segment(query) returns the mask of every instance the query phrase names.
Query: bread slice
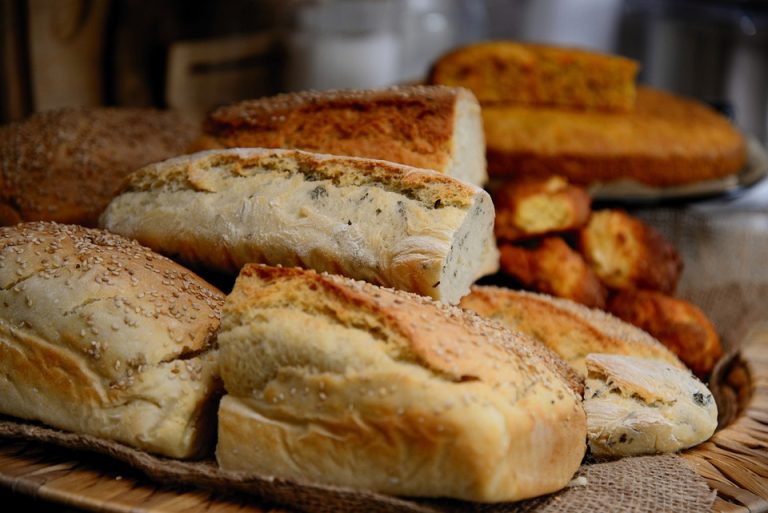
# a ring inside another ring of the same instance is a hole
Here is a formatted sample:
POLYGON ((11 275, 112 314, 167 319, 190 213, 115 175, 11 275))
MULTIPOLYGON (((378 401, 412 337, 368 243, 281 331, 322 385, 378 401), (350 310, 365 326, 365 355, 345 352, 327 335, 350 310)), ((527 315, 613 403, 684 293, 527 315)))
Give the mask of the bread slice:
POLYGON ((623 57, 603 54, 588 50, 509 41, 486 41, 458 48, 440 57, 434 64, 430 73, 429 82, 444 85, 465 87, 473 91, 482 104, 509 103, 536 106, 556 106, 575 109, 602 110, 626 112, 634 109, 635 95, 635 78, 639 63, 623 57))
POLYGON ((431 169, 479 186, 487 181, 484 137, 479 104, 470 91, 459 88, 436 86, 401 86, 387 89, 362 90, 318 91, 282 94, 276 96, 244 101, 216 109, 208 115, 204 125, 205 136, 198 142, 198 149, 241 147, 291 148, 323 153, 387 160, 415 167, 431 169))
POLYGON ((222 469, 268 474, 411 496, 447 496, 483 502, 509 501, 549 493, 565 486, 579 467, 585 448, 585 421, 579 398, 551 364, 530 349, 531 341, 476 316, 417 295, 386 289, 342 277, 294 269, 245 265, 225 306, 219 338, 221 349, 221 373, 228 393, 220 404, 217 458, 222 469))
POLYGON ((587 416, 589 443, 592 454, 599 456, 630 456, 646 454, 673 452, 696 445, 705 441, 713 434, 717 426, 717 404, 707 387, 686 370, 682 370, 659 361, 619 355, 594 354, 587 357, 586 362, 588 372, 584 403, 587 416))
POLYGON ((111 108, 72 108, 36 113, 27 119, 0 127, 0 225, 11 225, 24 221, 51 221, 96 226, 99 215, 119 189, 128 174, 147 164, 182 154, 200 134, 200 127, 177 113, 150 109, 117 107, 111 108))
POLYGON ((682 362, 660 342, 642 330, 598 309, 592 309, 568 300, 541 294, 487 286, 473 286, 471 294, 462 299, 460 306, 501 323, 511 330, 524 333, 543 343, 575 368, 580 375, 587 376, 585 360, 590 353, 603 353, 634 356, 661 361, 677 368, 685 368, 682 362))
POLYGON ((215 336, 224 295, 187 270, 134 242, 99 230, 48 223, 29 223, 0 229, 0 413, 41 422, 60 429, 100 437, 166 456, 182 458, 196 457, 211 449, 216 394, 220 393, 215 336))
POLYGON ((148 166, 134 174, 123 193, 110 203, 102 219, 102 225, 111 231, 131 237, 164 254, 174 255, 188 263, 234 274, 247 262, 298 266, 337 273, 455 303, 469 291, 469 285, 479 277, 498 270, 498 253, 493 235, 494 209, 489 195, 481 189, 439 173, 376 160, 321 155, 295 150, 232 149, 203 152, 148 166))

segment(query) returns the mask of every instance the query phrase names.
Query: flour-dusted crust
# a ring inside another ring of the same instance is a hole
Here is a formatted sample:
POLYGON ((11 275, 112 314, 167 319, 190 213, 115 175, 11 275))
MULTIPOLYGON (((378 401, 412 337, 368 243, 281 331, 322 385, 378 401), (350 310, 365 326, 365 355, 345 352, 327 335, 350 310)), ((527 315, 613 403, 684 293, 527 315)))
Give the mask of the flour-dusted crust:
POLYGON ((240 147, 292 148, 322 153, 387 160, 415 167, 432 169, 477 185, 483 185, 487 180, 484 137, 479 104, 472 93, 462 88, 418 85, 366 90, 310 91, 284 94, 252 100, 247 100, 216 109, 209 114, 204 124, 205 136, 197 143, 200 149, 240 147))
POLYGON ((187 270, 130 240, 98 230, 52 223, 29 223, 0 229, 0 413, 40 422, 68 431, 103 437, 154 453, 181 458, 197 456, 209 449, 214 432, 211 422, 212 400, 218 391, 215 336, 224 295, 187 270))
POLYGON ((551 492, 566 485, 580 464, 585 448, 585 421, 579 398, 554 367, 531 350, 531 341, 479 317, 419 296, 341 277, 294 269, 249 265, 243 269, 225 306, 220 334, 222 376, 228 393, 220 405, 217 457, 222 469, 252 471, 374 490, 397 495, 446 496, 486 502, 515 500, 551 492))
POLYGON ((133 174, 125 190, 107 207, 101 224, 110 231, 132 237, 162 253, 173 255, 192 265, 209 267, 234 274, 247 262, 298 266, 336 273, 425 295, 455 304, 477 278, 498 270, 498 252, 493 234, 494 209, 489 195, 482 189, 436 172, 377 160, 315 154, 297 150, 269 149, 233 149, 202 152, 152 165, 133 174))

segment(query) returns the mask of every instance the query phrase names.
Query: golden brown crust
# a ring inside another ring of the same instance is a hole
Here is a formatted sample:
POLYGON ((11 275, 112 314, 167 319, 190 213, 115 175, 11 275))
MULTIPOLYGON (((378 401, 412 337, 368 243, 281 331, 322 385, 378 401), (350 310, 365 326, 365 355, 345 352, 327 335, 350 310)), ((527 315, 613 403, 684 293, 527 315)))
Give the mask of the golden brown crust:
POLYGON ((141 166, 183 153, 199 132, 198 127, 175 113, 135 108, 60 109, 36 114, 29 118, 0 128, 0 223, 7 225, 22 221, 46 220, 95 226, 100 213, 117 191, 128 174, 141 166))
POLYGON ((682 360, 698 376, 703 378, 709 375, 715 364, 722 355, 722 349, 719 336, 712 323, 698 307, 682 299, 669 296, 655 291, 645 290, 627 290, 616 293, 609 301, 608 310, 618 317, 645 330, 662 342, 682 360))
POLYGON ((555 237, 547 237, 539 241, 536 247, 530 249, 509 244, 503 244, 499 247, 500 253, 500 265, 502 272, 514 278, 527 288, 540 292, 572 300, 590 307, 604 308, 607 291, 598 278, 579 253, 570 248, 562 239, 555 237))
POLYGON ((464 87, 471 89, 482 103, 489 104, 499 102, 532 105, 554 105, 576 108, 628 111, 634 107, 635 95, 635 78, 639 63, 627 58, 578 49, 508 41, 492 41, 478 43, 453 50, 439 58, 432 67, 428 81, 433 83, 464 87))
POLYGON ((743 136, 722 116, 699 102, 641 86, 638 90, 637 106, 633 112, 621 114, 571 111, 551 108, 530 108, 515 106, 490 106, 482 108, 487 144, 488 171, 492 176, 539 177, 562 175, 578 185, 627 179, 652 186, 663 187, 725 177, 741 170, 746 160, 746 144, 743 136))
POLYGON ((498 239, 512 241, 558 232, 575 230, 587 223, 591 210, 591 198, 584 188, 572 185, 560 177, 554 176, 549 178, 535 179, 526 179, 504 183, 493 197, 496 212, 495 233, 498 239))
POLYGON ((658 341, 645 332, 598 309, 591 309, 572 301, 543 294, 486 286, 474 286, 470 294, 462 299, 460 306, 482 316, 499 322, 510 330, 522 332, 543 343, 576 369, 582 377, 586 375, 585 357, 591 353, 621 354, 661 360, 683 368, 682 363, 658 341))
MULTIPOLYGON (((292 148, 338 155, 344 155, 386 160, 416 167, 448 172, 453 164, 455 148, 459 141, 454 140, 458 101, 476 104, 474 97, 467 90, 438 86, 402 86, 388 89, 371 90, 318 91, 291 93, 245 101, 219 108, 210 113, 204 123, 205 138, 197 144, 200 149, 238 147, 292 148)), ((482 161, 481 181, 485 179, 485 165, 482 161)), ((481 139, 471 144, 484 144, 481 139)))
POLYGON ((674 292, 683 268, 683 260, 674 246, 652 227, 624 211, 613 209, 605 209, 593 213, 588 224, 580 233, 580 247, 585 259, 600 279, 610 288, 619 289, 645 288, 670 293, 674 292))

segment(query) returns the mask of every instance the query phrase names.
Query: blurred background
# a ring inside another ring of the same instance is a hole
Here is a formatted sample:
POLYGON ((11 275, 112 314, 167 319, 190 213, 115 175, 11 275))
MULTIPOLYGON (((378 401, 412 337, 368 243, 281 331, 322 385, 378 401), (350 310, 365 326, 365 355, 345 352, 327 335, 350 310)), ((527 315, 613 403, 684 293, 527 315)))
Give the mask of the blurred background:
POLYGON ((0 94, 0 121, 23 118, 31 112, 75 105, 115 105, 168 107, 200 115, 215 106, 241 99, 303 89, 366 88, 421 81, 436 57, 456 46, 487 39, 513 39, 569 45, 625 55, 641 61, 640 82, 703 100, 729 114, 741 129, 766 143, 768 131, 768 0, 675 0, 226 0, 193 2, 186 0, 0 0, 2 83, 0 94))

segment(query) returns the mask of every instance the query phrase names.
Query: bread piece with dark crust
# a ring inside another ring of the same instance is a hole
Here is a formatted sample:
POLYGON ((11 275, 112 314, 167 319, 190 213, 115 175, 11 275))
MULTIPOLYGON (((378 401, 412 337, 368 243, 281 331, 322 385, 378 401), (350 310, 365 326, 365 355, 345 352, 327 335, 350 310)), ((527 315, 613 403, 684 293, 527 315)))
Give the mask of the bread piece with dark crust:
POLYGON ((696 375, 702 378, 706 378, 722 355, 720 338, 713 324, 697 306, 683 299, 669 296, 658 292, 646 290, 629 290, 617 292, 609 301, 607 310, 627 322, 633 324, 650 333, 664 344, 689 366, 696 375))
POLYGON ((499 248, 501 272, 512 277, 525 287, 535 291, 573 300, 587 306, 604 308, 607 291, 599 279, 579 253, 571 248, 565 241, 558 237, 547 237, 537 242, 536 246, 531 248, 518 246, 511 244, 501 244, 499 248))
POLYGON ((482 104, 509 103, 537 106, 558 106, 568 108, 627 112, 633 110, 635 99, 635 78, 639 63, 628 58, 581 49, 508 41, 486 41, 458 48, 442 56, 434 63, 429 76, 430 83, 465 87, 473 91, 482 104))
POLYGON ((199 126, 173 112, 136 108, 83 108, 50 111, 34 114, 25 120, 0 127, 0 225, 10 225, 23 221, 50 221, 96 226, 99 215, 119 189, 128 174, 147 164, 183 154, 200 133, 199 126))
POLYGON ((579 398, 551 365, 530 349, 534 342, 475 315, 420 296, 335 276, 294 269, 245 265, 225 305, 220 333, 222 376, 228 393, 220 403, 217 457, 221 468, 362 488, 390 494, 433 497, 446 496, 482 502, 510 501, 552 492, 566 485, 579 467, 585 450, 586 422, 579 398))
POLYGON ((577 230, 587 223, 591 210, 591 198, 584 188, 569 184, 567 180, 560 177, 554 176, 549 178, 533 179, 506 182, 494 193, 493 198, 496 211, 495 234, 498 239, 512 241, 561 232, 577 230))
POLYGON ((610 288, 623 290, 637 288, 644 288, 670 293, 674 292, 683 269, 683 261, 676 248, 655 229, 638 218, 618 209, 606 209, 593 212, 587 225, 580 233, 580 249, 585 259, 600 279, 610 288))
POLYGON ((290 93, 244 101, 216 109, 209 114, 204 124, 205 136, 198 143, 198 149, 208 149, 240 147, 291 148, 323 153, 386 160, 415 167, 432 169, 477 185, 483 185, 487 180, 484 137, 479 103, 467 89, 440 86, 402 86, 386 89, 322 91, 290 93))
POLYGON ((0 413, 40 422, 67 431, 100 437, 166 456, 184 458, 199 456, 210 450, 215 431, 212 423, 216 397, 220 390, 215 336, 224 295, 189 271, 133 241, 100 230, 43 222, 0 228, 0 413))
POLYGON ((644 331, 601 310, 590 308, 566 299, 557 298, 549 295, 489 286, 474 286, 471 293, 463 298, 459 306, 501 323, 510 330, 524 333, 543 343, 576 369, 582 377, 586 376, 585 357, 591 353, 602 353, 633 356, 659 360, 684 369, 683 363, 659 341, 644 331))
POLYGON ((574 184, 588 185, 597 182, 607 183, 626 180, 655 187, 675 186, 722 178, 738 173, 745 164, 747 156, 745 138, 725 117, 699 102, 641 86, 638 90, 637 105, 633 112, 614 113, 531 107, 514 105, 485 105, 482 110, 487 149, 488 172, 491 178, 564 176, 574 184))

